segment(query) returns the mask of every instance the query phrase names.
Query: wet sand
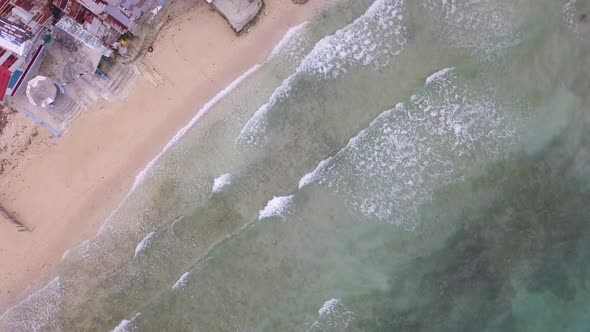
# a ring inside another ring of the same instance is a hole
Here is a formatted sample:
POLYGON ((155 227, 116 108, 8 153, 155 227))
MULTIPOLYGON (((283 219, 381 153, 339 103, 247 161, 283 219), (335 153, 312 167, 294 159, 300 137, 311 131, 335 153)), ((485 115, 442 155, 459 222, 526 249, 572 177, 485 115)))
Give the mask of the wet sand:
MULTIPOLYGON (((4 207, 17 214, 22 222, 35 230, 31 233, 16 232, 15 226, 0 220, 0 313, 24 297, 47 278, 66 250, 95 235, 99 227, 128 192, 137 174, 196 113, 207 102, 234 80, 256 64, 264 62, 274 46, 289 28, 306 20, 320 7, 326 4, 328 0, 313 0, 304 5, 295 5, 289 0, 266 0, 266 11, 248 32, 237 37, 223 18, 202 2, 189 11, 172 15, 172 21, 164 29, 154 44, 154 52, 147 54, 142 63, 158 71, 163 79, 157 87, 141 77, 127 101, 111 104, 99 103, 79 117, 67 133, 60 139, 52 138, 40 128, 34 147, 17 157, 18 167, 0 177, 0 201, 4 207)), ((17 121, 28 121, 24 116, 17 121)))

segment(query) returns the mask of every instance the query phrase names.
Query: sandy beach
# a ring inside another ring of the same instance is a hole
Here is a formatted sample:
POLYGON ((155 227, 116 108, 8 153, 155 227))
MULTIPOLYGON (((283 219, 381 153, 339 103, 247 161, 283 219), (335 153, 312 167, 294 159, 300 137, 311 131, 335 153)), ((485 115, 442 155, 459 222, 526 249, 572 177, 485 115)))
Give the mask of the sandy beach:
POLYGON ((21 114, 14 118, 18 123, 38 132, 23 152, 15 158, 14 169, 0 176, 0 203, 35 231, 29 233, 16 231, 15 226, 0 219, 0 313, 36 288, 51 272, 67 249, 96 234, 97 230, 130 189, 135 177, 151 159, 155 157, 180 128, 186 125, 201 107, 221 90, 254 65, 264 62, 274 46, 289 28, 306 20, 320 7, 326 4, 326 0, 313 0, 304 5, 294 5, 291 0, 266 0, 266 8, 257 23, 245 34, 237 37, 225 20, 202 1, 188 9, 171 12, 172 21, 163 29, 154 45, 154 52, 146 55, 142 62, 160 73, 163 79, 157 87, 141 77, 126 101, 112 104, 101 102, 81 115, 62 138, 55 138, 21 114))

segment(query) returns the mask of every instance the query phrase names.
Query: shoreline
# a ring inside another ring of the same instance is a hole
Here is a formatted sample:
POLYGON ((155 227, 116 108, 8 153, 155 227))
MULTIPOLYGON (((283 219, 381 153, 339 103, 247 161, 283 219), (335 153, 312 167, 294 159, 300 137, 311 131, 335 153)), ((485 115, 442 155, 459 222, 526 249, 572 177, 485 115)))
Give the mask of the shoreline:
MULTIPOLYGON (((214 105, 228 94, 230 93, 245 79, 256 72, 264 63, 260 64, 256 64, 238 77, 225 88, 216 95, 201 108, 197 112, 193 118, 172 137, 156 156, 152 159, 137 173, 131 186, 126 195, 125 195, 100 226, 97 231, 96 236, 100 235, 103 231, 104 226, 108 226, 108 222, 126 200, 135 190, 141 183, 162 155, 163 155, 181 139, 191 128, 195 126, 200 119, 205 116, 214 105)), ((67 255, 70 249, 67 249, 64 253, 61 259, 62 261, 67 255)))
POLYGON ((260 64, 256 64, 244 72, 216 95, 199 109, 193 118, 189 122, 189 123, 180 129, 176 134, 162 149, 153 159, 149 161, 146 165, 136 176, 130 191, 131 193, 143 180, 143 179, 161 156, 170 148, 180 140, 202 117, 206 115, 213 106, 220 100, 233 91, 235 87, 252 74, 256 72, 264 63, 260 64))
MULTIPOLYGON (((208 109, 235 81, 265 62, 273 50, 291 28, 309 19, 315 11, 327 4, 326 0, 311 1, 304 5, 293 4, 291 0, 267 0, 265 9, 258 21, 246 34, 236 36, 224 19, 203 2, 186 12, 180 12, 160 33, 154 45, 155 51, 138 60, 158 71, 164 79, 164 83, 156 87, 140 77, 126 101, 109 104, 101 102, 82 114, 62 138, 22 157, 22 164, 10 173, 0 178, 0 199, 7 208, 18 213, 23 222, 36 229, 31 233, 19 233, 8 222, 0 221, 0 313, 24 299, 48 281, 54 268, 68 249, 95 235, 108 218, 158 158, 197 121, 208 113, 208 109)), ((42 135, 44 141, 52 141, 48 135, 42 135)))

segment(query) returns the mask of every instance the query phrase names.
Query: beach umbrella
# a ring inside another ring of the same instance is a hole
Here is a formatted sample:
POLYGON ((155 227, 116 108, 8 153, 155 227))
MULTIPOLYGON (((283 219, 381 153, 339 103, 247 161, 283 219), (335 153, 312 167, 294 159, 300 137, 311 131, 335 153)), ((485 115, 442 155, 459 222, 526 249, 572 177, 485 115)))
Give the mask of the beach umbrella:
POLYGON ((57 88, 51 79, 43 76, 37 76, 30 80, 27 85, 26 94, 29 100, 33 105, 38 106, 46 107, 50 104, 54 102, 57 95, 57 88))

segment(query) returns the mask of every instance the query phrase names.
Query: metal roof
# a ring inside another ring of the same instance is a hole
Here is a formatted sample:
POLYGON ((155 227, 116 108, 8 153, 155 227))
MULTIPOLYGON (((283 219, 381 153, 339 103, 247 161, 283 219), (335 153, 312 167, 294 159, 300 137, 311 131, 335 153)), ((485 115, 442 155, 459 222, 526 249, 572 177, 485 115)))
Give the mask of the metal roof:
POLYGON ((36 34, 47 22, 52 16, 50 9, 49 9, 47 0, 0 0, 0 18, 4 18, 29 30, 32 34, 36 34), (26 16, 32 17, 27 22, 26 16), (26 12, 31 15, 22 15, 26 12))

